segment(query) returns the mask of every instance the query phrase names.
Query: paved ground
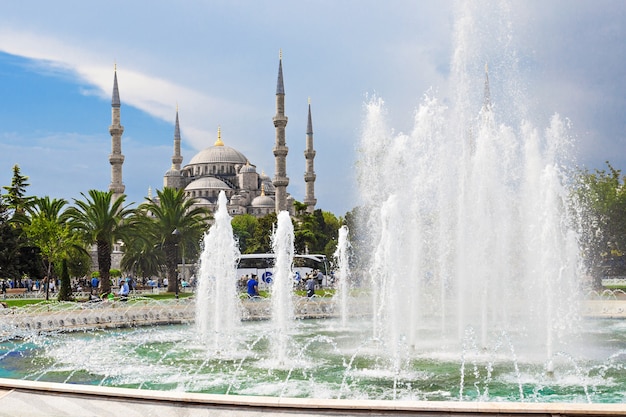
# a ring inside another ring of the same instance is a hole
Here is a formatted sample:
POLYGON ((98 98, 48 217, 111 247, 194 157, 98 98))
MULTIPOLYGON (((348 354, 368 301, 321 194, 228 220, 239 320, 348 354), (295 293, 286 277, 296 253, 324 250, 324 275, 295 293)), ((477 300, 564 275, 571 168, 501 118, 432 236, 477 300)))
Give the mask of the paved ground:
POLYGON ((0 416, 47 417, 63 416, 68 417, 113 416, 133 417, 137 416, 210 417, 253 417, 275 415, 282 417, 323 416, 476 416, 480 415, 499 416, 550 416, 626 416, 626 407, 622 404, 555 404, 521 403, 432 402, 349 400, 327 400, 237 396, 155 391, 62 384, 18 380, 0 379, 0 416))

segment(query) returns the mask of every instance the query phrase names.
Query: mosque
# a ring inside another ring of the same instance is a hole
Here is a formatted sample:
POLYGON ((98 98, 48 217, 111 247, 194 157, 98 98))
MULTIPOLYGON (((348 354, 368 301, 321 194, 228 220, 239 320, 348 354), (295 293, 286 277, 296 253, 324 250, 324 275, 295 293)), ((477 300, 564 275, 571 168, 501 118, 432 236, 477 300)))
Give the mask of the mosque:
MULTIPOLYGON (((217 201, 220 191, 224 191, 228 200, 228 210, 231 215, 250 214, 256 217, 261 217, 273 212, 288 211, 293 215, 294 207, 294 199, 287 191, 289 180, 286 174, 286 158, 288 151, 286 144, 285 128, 289 119, 285 115, 285 95, 281 55, 279 62, 276 95, 276 113, 273 119, 275 130, 275 144, 273 150, 275 160, 275 170, 273 179, 263 172, 258 173, 255 165, 239 151, 226 145, 221 137, 221 131, 218 127, 217 139, 213 145, 202 150, 192 157, 188 164, 182 165, 180 125, 177 108, 174 135, 174 151, 171 161, 171 167, 164 175, 163 186, 178 189, 184 189, 186 198, 193 199, 196 205, 205 207, 213 213, 217 208, 217 201)), ((125 187, 122 180, 122 167, 124 160, 121 145, 121 139, 124 129, 121 124, 120 99, 117 78, 117 72, 115 69, 112 102, 112 122, 109 130, 112 140, 112 151, 109 157, 111 168, 111 182, 109 187, 116 199, 124 193, 125 187)), ((305 161, 305 196, 303 202, 306 206, 307 212, 313 213, 317 201, 314 192, 315 178, 314 165, 315 151, 313 145, 313 134, 310 103, 309 102, 306 134, 305 161)))

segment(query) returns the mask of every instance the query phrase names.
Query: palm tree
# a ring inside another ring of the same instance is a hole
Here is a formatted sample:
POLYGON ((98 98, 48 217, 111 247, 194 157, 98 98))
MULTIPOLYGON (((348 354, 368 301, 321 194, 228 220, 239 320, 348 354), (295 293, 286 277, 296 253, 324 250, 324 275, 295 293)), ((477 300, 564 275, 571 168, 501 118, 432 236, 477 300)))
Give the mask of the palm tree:
MULTIPOLYGON (((121 266, 124 270, 129 271, 135 276, 146 278, 153 276, 158 275, 162 272, 162 267, 165 263, 163 253, 152 237, 151 233, 144 231, 150 228, 148 223, 146 227, 142 227, 142 223, 135 223, 136 233, 131 233, 128 238, 124 240, 124 254, 121 262, 121 266)), ((144 219, 146 218, 142 216, 133 216, 144 219)))
POLYGON ((67 216, 73 229, 80 233, 84 242, 89 245, 96 244, 98 265, 102 293, 109 293, 111 285, 110 280, 111 257, 112 247, 115 241, 122 238, 129 227, 124 220, 134 211, 123 206, 126 195, 123 195, 114 200, 112 191, 89 190, 87 195, 80 193, 85 200, 74 200, 76 205, 67 210, 67 216))
POLYGON ((185 198, 184 191, 166 187, 161 191, 157 190, 157 200, 148 200, 139 206, 139 216, 143 216, 147 221, 141 225, 144 234, 149 233, 153 238, 157 246, 161 248, 165 256, 166 275, 168 279, 168 292, 177 292, 178 288, 177 269, 178 260, 181 255, 190 259, 196 256, 199 252, 201 237, 207 228, 210 215, 205 208, 194 206, 194 200, 185 198))

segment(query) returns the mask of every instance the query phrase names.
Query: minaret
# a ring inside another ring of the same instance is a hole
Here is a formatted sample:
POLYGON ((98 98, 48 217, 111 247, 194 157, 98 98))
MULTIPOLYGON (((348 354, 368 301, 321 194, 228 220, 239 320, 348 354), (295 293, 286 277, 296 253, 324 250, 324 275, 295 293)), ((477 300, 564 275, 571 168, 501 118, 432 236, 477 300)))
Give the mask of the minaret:
POLYGON ((183 158, 181 154, 180 147, 181 141, 179 121, 178 106, 177 105, 174 136, 174 153, 172 157, 172 166, 166 173, 164 177, 164 187, 178 189, 183 188, 183 184, 181 174, 181 165, 183 158))
POLYGON ((306 145, 304 153, 306 164, 306 170, 304 175, 305 185, 306 183, 304 203, 307 207, 306 211, 309 213, 314 213, 316 201, 314 190, 314 185, 316 177, 314 170, 314 159, 316 154, 313 143, 313 133, 311 113, 311 104, 309 98, 308 107, 308 118, 306 136, 306 145))
POLYGON ((283 81, 282 64, 282 50, 279 56, 279 65, 276 95, 276 114, 273 119, 274 126, 276 131, 275 136, 275 146, 273 150, 275 158, 275 175, 273 181, 275 188, 275 209, 276 213, 289 209, 287 206, 287 186, 289 183, 289 179, 286 174, 286 157, 288 153, 288 149, 285 138, 285 128, 289 119, 285 115, 285 108, 284 104, 285 94, 283 81))
POLYGON ((176 170, 180 172, 181 168, 181 164, 183 160, 181 153, 181 139, 179 122, 179 118, 178 105, 176 111, 175 129, 174 136, 174 153, 172 157, 172 169, 176 170))
POLYGON ((124 129, 120 122, 120 110, 121 104, 119 96, 116 68, 115 66, 114 73, 114 80, 112 100, 112 123, 109 129, 112 141, 112 151, 109 157, 109 161, 111 165, 111 182, 108 189, 113 192, 113 200, 117 200, 120 196, 124 194, 125 187, 122 181, 122 166, 124 161, 124 157, 121 152, 121 139, 124 129))

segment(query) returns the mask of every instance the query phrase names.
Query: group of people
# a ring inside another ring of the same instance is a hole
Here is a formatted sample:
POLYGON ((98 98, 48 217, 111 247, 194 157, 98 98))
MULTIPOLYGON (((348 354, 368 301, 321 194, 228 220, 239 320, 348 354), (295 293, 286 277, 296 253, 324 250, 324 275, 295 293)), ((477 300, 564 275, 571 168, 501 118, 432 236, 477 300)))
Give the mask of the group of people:
MULTIPOLYGON (((311 272, 306 274, 305 278, 302 282, 306 291, 306 297, 314 297, 316 288, 322 288, 324 284, 324 275, 318 270, 312 270, 311 272)), ((240 286, 243 287, 245 282, 246 293, 250 298, 259 297, 259 282, 256 274, 250 274, 250 276, 245 275, 240 278, 240 286)))
MULTIPOLYGON (((131 290, 135 288, 135 281, 130 277, 126 278, 122 278, 118 279, 118 284, 119 288, 117 292, 120 301, 127 301, 131 290)), ((106 299, 110 301, 114 299, 113 293, 103 294, 100 296, 98 296, 97 288, 99 287, 99 280, 97 277, 93 277, 90 283, 92 288, 89 297, 89 301, 94 302, 102 301, 106 299)))
MULTIPOLYGON (((32 279, 28 277, 17 279, 5 279, 1 280, 0 285, 3 294, 6 294, 7 290, 11 288, 24 288, 28 292, 36 292, 42 290, 42 282, 38 279, 32 279)), ((47 277, 44 277, 45 281, 47 283, 47 277)))

